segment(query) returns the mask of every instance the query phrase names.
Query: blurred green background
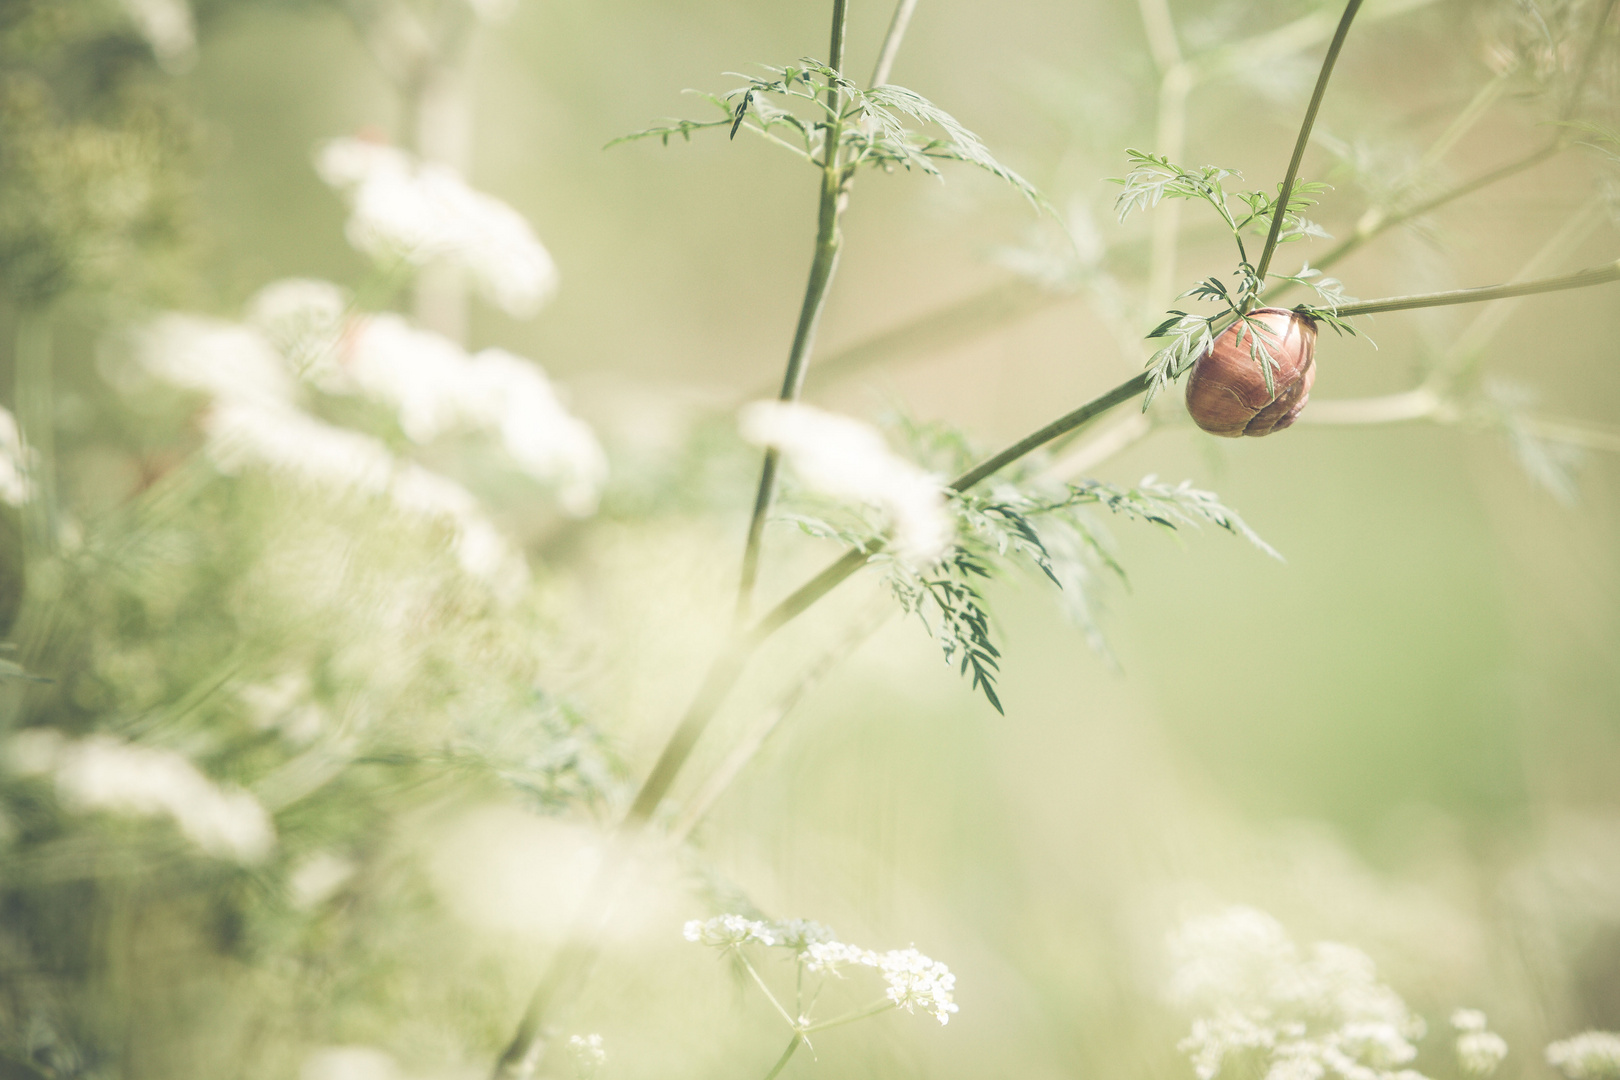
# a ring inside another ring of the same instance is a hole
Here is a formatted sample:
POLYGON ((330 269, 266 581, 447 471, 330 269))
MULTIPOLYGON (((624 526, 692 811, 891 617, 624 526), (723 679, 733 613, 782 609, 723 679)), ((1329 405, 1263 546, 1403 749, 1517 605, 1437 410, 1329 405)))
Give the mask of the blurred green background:
MULTIPOLYGON (((1181 914, 1233 902, 1270 910, 1299 937, 1357 943, 1436 1029, 1454 1005, 1484 1007, 1513 1047, 1509 1076, 1549 1075, 1538 1047, 1585 1026, 1620 1028, 1620 456, 1592 450, 1568 505, 1532 482, 1499 432, 1472 424, 1300 425, 1266 441, 1213 440, 1181 420, 1172 393, 1160 428, 1090 471, 1125 485, 1148 473, 1214 490, 1287 558, 1281 564, 1212 529, 1177 537, 1110 521, 1129 584, 1103 590, 1101 620, 1117 664, 1095 654, 1034 578, 991 585, 1005 659, 1000 718, 946 665, 919 626, 894 616, 791 714, 695 833, 690 854, 654 864, 624 903, 619 933, 568 1023, 606 1036, 608 1077, 762 1075, 780 1049, 779 1022, 732 972, 678 937, 680 920, 713 912, 690 875, 733 883, 767 913, 821 919, 874 948, 915 944, 956 971, 961 1012, 945 1030, 903 1014, 829 1033, 784 1076, 1178 1078, 1192 1075, 1173 1047, 1185 1023, 1160 1000, 1160 941, 1181 914)), ((474 306, 468 344, 502 346, 540 363, 607 443, 620 489, 596 520, 560 531, 512 507, 503 520, 526 540, 551 630, 535 639, 548 689, 580 703, 636 778, 644 773, 699 677, 728 614, 754 465, 722 425, 734 404, 772 391, 788 349, 812 242, 817 175, 762 142, 703 132, 689 144, 602 146, 658 117, 702 114, 681 89, 724 90, 731 71, 825 53, 828 5, 696 0, 521 0, 509 22, 474 31, 470 181, 523 212, 561 268, 560 295, 528 322, 474 306), (723 444, 704 476, 657 467, 700 436, 723 444)), ((323 3, 204 5, 195 66, 166 80, 199 124, 193 228, 166 304, 231 317, 257 288, 284 276, 354 279, 365 263, 343 240, 344 209, 310 164, 321 139, 402 125, 399 102, 344 15, 323 3)), ((1169 299, 1142 300, 1150 214, 1116 225, 1111 204, 1127 147, 1152 149, 1159 78, 1134 3, 922 1, 892 77, 955 114, 1072 221, 1089 220, 1143 334, 1169 299)), ((345 986, 381 1018, 327 1033, 327 1041, 383 1044, 412 1076, 476 1075, 504 1037, 575 893, 574 831, 529 823, 497 797, 424 810, 421 864, 447 881, 427 946, 489 968, 475 1023, 438 1023, 415 997, 390 1006, 386 973, 345 986)), ((865 173, 856 184, 817 356, 829 356, 1012 280, 1006 249, 1062 250, 1061 229, 990 178, 957 167, 944 178, 865 173)), ((892 411, 960 426, 980 448, 996 448, 1128 376, 1146 359, 1111 335, 1097 294, 1079 287, 1022 316, 810 386, 810 401, 868 419, 892 411)), ((1414 162, 1493 74, 1488 57, 1516 16, 1511 5, 1443 0, 1364 15, 1339 64, 1318 131, 1399 168, 1414 162)), ((1362 298, 1507 281, 1600 190, 1600 162, 1573 150, 1376 240, 1332 271, 1362 298)), ((1620 291, 1613 285, 1522 300, 1478 356, 1480 371, 1534 387, 1540 414, 1605 426, 1620 414, 1620 291)), ((1322 46, 1203 82, 1189 97, 1184 164, 1220 164, 1267 188, 1281 176, 1322 46)), ((1369 342, 1323 334, 1316 402, 1408 390, 1480 311, 1462 306, 1374 317, 1369 342)), ((811 651, 862 615, 878 588, 859 580, 766 652, 676 793, 689 791, 811 651)), ((195 1001, 151 1017, 147 1037, 193 1048, 105 1070, 105 1076, 295 1076, 296 1053, 195 1049, 217 1022, 195 1001)), ((1477 176, 1537 145, 1556 106, 1515 84, 1442 162, 1442 179, 1477 176)), ((1317 10, 1305 2, 1171 3, 1187 55, 1264 33, 1317 10)), ((1353 229, 1367 197, 1319 139, 1303 172, 1335 183, 1316 216, 1336 236, 1353 229)), ((762 588, 780 596, 826 557, 822 546, 772 527, 762 588)), ((1188 206, 1175 289, 1229 266, 1224 241, 1188 206)), ((65 401, 100 395, 93 334, 67 323, 60 335, 65 401)), ((1545 272, 1596 265, 1620 254, 1612 200, 1545 272)), ((849 67, 868 69, 890 11, 853 0, 849 67)), ((98 329, 141 317, 152 305, 78 301, 98 329)), ((250 978, 221 1009, 322 1008, 255 998, 250 978)), ((382 902, 349 932, 415 926, 382 902)), ((1329 245, 1281 253, 1281 270, 1329 245)), ((1598 80, 1614 87, 1612 47, 1598 80)))

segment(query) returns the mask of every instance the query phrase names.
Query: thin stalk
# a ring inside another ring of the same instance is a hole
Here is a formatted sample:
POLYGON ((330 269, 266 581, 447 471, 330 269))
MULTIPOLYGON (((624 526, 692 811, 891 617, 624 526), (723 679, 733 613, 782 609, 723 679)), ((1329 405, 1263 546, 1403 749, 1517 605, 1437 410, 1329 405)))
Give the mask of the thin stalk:
POLYGON ((1616 0, 1607 0, 1599 12, 1569 94, 1560 118, 1566 121, 1572 119, 1579 111, 1585 87, 1603 43, 1603 31, 1616 7, 1616 0))
POLYGON ((1342 305, 1337 311, 1341 317, 1488 301, 1586 287, 1620 280, 1620 260, 1611 263, 1565 275, 1532 281, 1375 300, 1342 305))
POLYGON ((804 1040, 802 1034, 795 1032, 782 1055, 765 1076, 763 1080, 775 1080, 785 1067, 799 1046, 804 1040))
POLYGON ((850 1023, 883 1013, 897 1007, 896 1002, 882 1000, 873 1004, 829 1020, 809 1025, 802 1029, 805 1034, 817 1032, 850 1023))
POLYGON ((879 86, 887 83, 901 44, 919 0, 898 0, 876 62, 869 86, 879 86))
POLYGON ((768 1000, 790 1027, 797 1028, 798 1022, 778 1001, 773 993, 753 965, 739 949, 737 953, 738 958, 768 1000))
POLYGON ((1257 279, 1263 283, 1278 242, 1282 226, 1302 159, 1332 72, 1352 22, 1361 4, 1361 0, 1349 0, 1331 41, 1301 127, 1291 159, 1280 190, 1277 204, 1257 268, 1257 279))
MULTIPOLYGON (((842 245, 840 219, 847 202, 847 185, 840 156, 842 122, 840 93, 836 88, 828 90, 830 119, 825 138, 815 251, 779 396, 780 401, 796 401, 801 396, 809 358, 842 245)), ((779 468, 779 452, 773 447, 766 450, 743 553, 736 610, 737 624, 747 619, 757 578, 763 528, 774 500, 779 468)), ((837 70, 842 62, 848 0, 834 0, 829 66, 837 70)))

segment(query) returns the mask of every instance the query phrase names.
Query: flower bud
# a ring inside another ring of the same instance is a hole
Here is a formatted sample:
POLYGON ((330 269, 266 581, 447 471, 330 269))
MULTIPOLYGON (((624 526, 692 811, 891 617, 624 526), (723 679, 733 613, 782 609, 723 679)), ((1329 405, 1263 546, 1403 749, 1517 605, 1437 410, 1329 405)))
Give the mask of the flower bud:
POLYGON ((1190 416, 1201 429, 1222 437, 1263 436, 1291 425, 1305 405, 1315 377, 1314 355, 1317 333, 1315 320, 1294 311, 1264 307, 1253 312, 1220 334, 1195 362, 1187 383, 1186 402, 1190 416), (1273 390, 1268 390, 1263 353, 1276 363, 1271 372, 1273 390))

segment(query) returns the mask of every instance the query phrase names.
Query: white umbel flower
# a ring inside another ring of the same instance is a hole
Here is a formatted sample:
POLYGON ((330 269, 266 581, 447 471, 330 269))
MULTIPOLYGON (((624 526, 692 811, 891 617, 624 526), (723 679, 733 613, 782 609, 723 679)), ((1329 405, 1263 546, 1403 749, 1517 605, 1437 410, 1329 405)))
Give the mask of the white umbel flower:
POLYGON ((946 554, 954 537, 954 526, 939 479, 891 452, 880 433, 864 423, 803 404, 763 400, 744 407, 739 416, 740 431, 748 442, 777 449, 805 484, 819 493, 876 506, 887 515, 892 531, 891 549, 899 559, 917 567, 934 564, 946 554))
POLYGON ((317 153, 316 169, 323 180, 346 196, 352 209, 345 233, 356 248, 385 264, 402 260, 417 266, 439 261, 462 268, 477 284, 487 300, 516 317, 529 317, 556 292, 558 277, 555 264, 522 216, 504 202, 470 188, 450 167, 421 161, 393 147, 366 139, 342 138, 326 142, 317 153))
POLYGON ((346 291, 333 283, 315 279, 289 278, 273 282, 259 290, 246 306, 246 322, 261 333, 295 369, 307 378, 316 377, 333 362, 347 320, 351 299, 346 291))
POLYGON ((218 469, 230 475, 250 466, 263 467, 339 491, 354 490, 372 494, 386 493, 393 475, 393 457, 377 439, 321 422, 292 406, 261 406, 227 402, 215 406, 203 420, 208 452, 218 469))
POLYGON ((100 811, 139 817, 169 817, 190 841, 208 855, 247 864, 262 861, 274 846, 275 834, 268 814, 249 792, 215 786, 182 756, 171 751, 131 744, 103 734, 70 741, 51 730, 31 729, 14 736, 8 748, 12 769, 26 775, 52 775, 62 804, 72 811, 84 813, 100 811))
POLYGON ((1216 1080, 1229 1059, 1258 1051, 1264 1055, 1266 1080, 1419 1080, 1418 1075, 1402 1068, 1418 1053, 1411 1040, 1421 1037, 1423 1026, 1394 991, 1378 981, 1374 962, 1357 948, 1324 941, 1301 952, 1274 918, 1253 908, 1237 907, 1206 917, 1189 920, 1171 938, 1170 998, 1197 1011, 1189 1035, 1178 1045, 1190 1058, 1199 1080, 1216 1080))
POLYGON ((687 941, 720 948, 736 946, 752 942, 765 945, 771 945, 777 943, 770 924, 759 920, 752 920, 737 914, 727 914, 704 920, 689 920, 683 926, 683 936, 687 941))
POLYGON ((887 996, 895 1004, 911 1013, 920 1007, 924 1012, 932 1013, 941 1025, 948 1024, 950 1015, 959 1011, 953 1000, 955 977, 945 964, 935 961, 913 948, 886 952, 878 958, 878 965, 888 985, 887 996))
POLYGON ((1620 1080, 1620 1033, 1593 1030, 1585 1032, 1568 1039, 1549 1044, 1545 1052, 1547 1061, 1571 1080, 1620 1080))
POLYGON ((1451 1025, 1458 1033, 1455 1042, 1455 1050, 1459 1064, 1465 1073, 1477 1077, 1487 1077, 1499 1067, 1508 1054, 1508 1045, 1502 1037, 1488 1030, 1487 1018, 1481 1010, 1460 1008, 1451 1015, 1451 1025))

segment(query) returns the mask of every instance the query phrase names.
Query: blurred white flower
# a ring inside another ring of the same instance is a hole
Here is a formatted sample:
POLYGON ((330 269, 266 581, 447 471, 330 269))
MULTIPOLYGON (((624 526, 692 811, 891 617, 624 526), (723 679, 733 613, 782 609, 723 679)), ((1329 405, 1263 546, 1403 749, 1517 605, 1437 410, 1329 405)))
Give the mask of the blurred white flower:
POLYGON ((172 313, 158 317, 137 334, 135 355, 139 364, 149 374, 182 388, 206 393, 217 401, 262 406, 286 404, 295 398, 297 387, 275 347, 260 331, 244 325, 196 316, 172 313))
POLYGON ((536 365, 502 350, 492 348, 481 351, 472 358, 472 385, 481 399, 479 411, 492 420, 506 450, 520 466, 536 478, 556 484, 558 501, 565 512, 579 517, 593 513, 608 473, 607 457, 590 426, 567 411, 550 382, 536 365))
MULTIPOLYGON (((565 512, 579 517, 593 513, 608 471, 606 457, 590 426, 568 412, 539 366, 500 349, 486 349, 471 357, 447 337, 414 328, 397 315, 379 315, 366 318, 353 332, 342 371, 351 389, 395 407, 404 433, 422 443, 455 429, 488 430, 499 437, 505 450, 522 469, 543 482, 556 485, 558 500, 565 512)), ((338 391, 345 388, 334 383, 327 388, 338 391)))
POLYGON ((1620 1033, 1593 1030, 1585 1032, 1568 1039, 1555 1042, 1546 1047, 1546 1060, 1571 1080, 1615 1080, 1620 1077, 1620 1033))
POLYGON ((913 1013, 917 1006, 933 1014, 942 1025, 947 1024, 951 1014, 959 1011, 953 1000, 955 977, 945 964, 935 961, 913 948, 886 952, 878 958, 878 965, 888 985, 887 996, 895 1004, 913 1013))
POLYGON ((193 15, 188 0, 122 0, 124 10, 137 30, 148 43, 161 66, 170 71, 180 71, 190 66, 196 56, 196 36, 193 15))
POLYGON ((316 169, 324 181, 347 197, 352 211, 345 233, 356 248, 382 262, 400 260, 418 266, 440 261, 465 269, 490 302, 517 318, 532 315, 557 290, 558 274, 554 263, 525 219, 504 202, 472 189, 449 167, 420 161, 393 147, 367 139, 341 138, 327 142, 317 152, 316 169))
POLYGON ((342 491, 351 489, 380 495, 388 489, 393 473, 393 458, 379 440, 329 425, 289 405, 277 407, 226 402, 215 406, 204 419, 208 453, 222 472, 235 473, 248 466, 260 466, 342 491))
POLYGON ((872 504, 886 513, 893 532, 891 548, 897 557, 913 565, 930 565, 945 556, 954 537, 954 525, 937 478, 891 452, 879 432, 864 423, 803 404, 763 400, 744 407, 739 416, 740 433, 751 443, 776 448, 808 487, 825 495, 872 504))
POLYGON ((837 974, 840 968, 847 966, 878 967, 879 957, 876 952, 834 940, 811 942, 803 951, 806 971, 837 974))
POLYGON ((717 947, 727 947, 753 942, 765 945, 775 944, 775 938, 768 923, 736 914, 727 914, 704 920, 689 920, 683 926, 683 936, 687 941, 717 947))
POLYGON ((835 935, 832 929, 824 924, 812 920, 800 919, 790 919, 771 923, 771 934, 778 944, 802 952, 815 945, 834 941, 835 935))
POLYGON ((53 775, 60 800, 72 812, 102 811, 133 816, 170 818, 198 848, 209 855, 244 863, 260 862, 274 846, 275 834, 268 814, 249 792, 215 786, 182 756, 174 752, 131 744, 102 734, 71 741, 48 729, 29 729, 14 735, 7 749, 13 770, 26 775, 53 775))
POLYGON ((1455 1043, 1455 1050, 1460 1067, 1469 1075, 1482 1077, 1493 1073, 1507 1056, 1508 1046, 1502 1037, 1488 1030, 1487 1018, 1481 1010, 1459 1008, 1451 1015, 1451 1024, 1458 1033, 1455 1043))
POLYGON ((1213 1080, 1231 1057, 1257 1052, 1264 1055, 1266 1080, 1319 1080, 1326 1075, 1351 1080, 1407 1080, 1419 1075, 1408 1070, 1390 1071, 1411 1061, 1417 1052, 1412 1040, 1423 1034, 1423 1021, 1409 1012, 1397 993, 1377 981, 1375 964, 1363 952, 1346 945, 1322 942, 1302 954, 1274 918, 1252 908, 1236 907, 1211 916, 1189 920, 1170 937, 1169 949, 1173 965, 1168 995, 1178 1003, 1199 1011, 1188 1037, 1178 1045, 1190 1058, 1199 1080, 1213 1080))
POLYGON ((296 370, 308 377, 316 377, 332 364, 344 329, 351 301, 347 292, 336 284, 314 279, 290 278, 273 282, 259 290, 246 306, 246 321, 266 338, 296 370))
POLYGON ((300 1080, 400 1080, 403 1074, 395 1060, 384 1052, 367 1046, 331 1046, 312 1051, 305 1059, 300 1070, 300 1080))
POLYGON ((24 443, 16 421, 12 413, 0 406, 0 500, 12 506, 19 506, 31 497, 33 488, 28 469, 32 455, 24 443))

